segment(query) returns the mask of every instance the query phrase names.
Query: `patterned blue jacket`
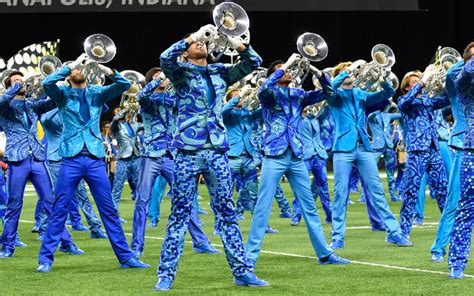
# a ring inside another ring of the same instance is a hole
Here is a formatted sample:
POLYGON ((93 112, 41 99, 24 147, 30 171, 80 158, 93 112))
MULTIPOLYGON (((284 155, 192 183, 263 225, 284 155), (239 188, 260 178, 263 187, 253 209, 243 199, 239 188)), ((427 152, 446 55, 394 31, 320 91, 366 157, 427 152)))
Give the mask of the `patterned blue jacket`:
POLYGON ((331 83, 336 91, 336 96, 331 97, 327 101, 330 106, 331 113, 335 124, 335 132, 332 152, 350 152, 356 147, 359 137, 367 151, 372 151, 366 127, 366 113, 371 113, 370 109, 379 109, 380 104, 384 104, 388 103, 388 99, 394 95, 395 91, 388 82, 382 84, 383 90, 376 92, 367 92, 359 88, 347 89, 340 88, 343 81, 350 76, 347 71, 342 71, 339 75, 334 78, 331 83))
POLYGON ((58 107, 52 110, 42 115, 41 115, 40 119, 44 132, 45 137, 47 141, 47 159, 50 161, 59 161, 62 159, 59 153, 60 142, 63 128, 63 122, 59 113, 58 107))
POLYGON ((118 148, 117 159, 124 159, 135 156, 140 156, 140 152, 138 140, 137 136, 140 129, 143 129, 143 124, 135 121, 132 121, 128 123, 132 131, 132 135, 130 135, 126 125, 126 121, 121 121, 126 117, 126 112, 127 111, 123 110, 114 117, 110 125, 110 129, 113 136, 117 140, 118 148))
POLYGON ((22 86, 18 83, 14 83, 0 98, 0 125, 4 130, 6 138, 6 143, 4 159, 9 162, 21 161, 31 156, 40 161, 45 161, 45 153, 44 146, 38 138, 37 129, 38 116, 56 107, 56 104, 49 98, 42 98, 35 100, 27 97, 24 101, 26 114, 29 122, 26 122, 22 112, 18 105, 22 101, 13 99, 22 86))
POLYGON ((467 119, 467 132, 465 136, 464 141, 463 148, 472 150, 474 147, 474 57, 472 57, 465 65, 460 72, 456 79, 455 84, 456 90, 464 110, 466 121, 467 119))
POLYGON ((174 110, 175 110, 176 98, 173 92, 169 91, 162 93, 155 92, 155 89, 161 84, 161 80, 151 80, 141 91, 137 97, 141 107, 141 114, 144 126, 144 141, 142 145, 141 155, 148 157, 161 157, 168 151, 172 150, 171 143, 173 134, 176 129, 174 110))
POLYGON ((331 114, 329 113, 326 118, 322 121, 320 125, 321 133, 321 139, 326 151, 331 151, 333 145, 334 137, 334 127, 335 127, 333 119, 331 114))
POLYGON ((259 97, 261 104, 263 117, 266 129, 264 139, 263 148, 266 156, 278 156, 284 153, 290 147, 297 158, 303 158, 303 145, 300 133, 300 126, 302 118, 301 113, 305 107, 322 101, 329 97, 334 95, 333 89, 328 79, 324 76, 319 79, 323 90, 307 91, 295 88, 284 88, 276 85, 285 72, 278 68, 273 74, 269 76, 260 88, 259 97))
POLYGON ((303 145, 304 156, 304 160, 310 159, 314 156, 318 156, 322 159, 327 159, 328 155, 326 149, 321 140, 321 136, 320 125, 329 113, 329 107, 324 107, 326 108, 321 109, 319 113, 315 115, 309 114, 302 120, 301 125, 301 137, 303 145))
POLYGON ((437 131, 437 127, 434 116, 434 110, 436 110, 448 106, 450 102, 447 96, 443 96, 431 98, 422 92, 422 87, 420 83, 418 83, 404 95, 398 98, 398 104, 399 110, 401 111, 403 123, 406 129, 405 132, 407 151, 409 152, 416 151, 428 151, 432 145, 435 145, 436 149, 439 149, 437 131), (417 98, 420 93, 421 97, 417 98))
POLYGON ((376 111, 369 114, 368 119, 368 123, 371 130, 372 136, 372 149, 378 151, 383 151, 387 148, 392 150, 394 148, 393 141, 391 137, 392 131, 391 124, 393 121, 401 118, 401 113, 392 113, 376 111))
POLYGON ((450 99, 452 112, 454 120, 454 125, 450 135, 449 144, 452 148, 457 149, 461 149, 463 146, 463 142, 467 126, 465 115, 458 97, 455 86, 455 81, 457 76, 465 64, 463 59, 450 68, 447 73, 446 78, 445 86, 445 90, 450 99))
POLYGON ((240 108, 238 109, 234 108, 237 104, 239 100, 238 98, 233 98, 225 105, 222 112, 224 123, 227 129, 230 148, 228 155, 232 157, 239 157, 245 150, 249 155, 254 155, 255 149, 251 142, 251 137, 254 120, 259 120, 262 116, 262 112, 260 108, 251 112, 245 108, 240 108))
POLYGON ((56 83, 63 80, 72 73, 69 67, 63 67, 43 80, 43 86, 45 91, 56 103, 63 119, 64 128, 59 152, 62 157, 72 157, 76 155, 83 149, 85 145, 91 154, 99 158, 105 157, 105 151, 99 127, 100 117, 103 105, 107 102, 118 97, 131 86, 130 82, 117 72, 111 78, 115 82, 109 86, 88 85, 85 89, 75 89, 68 86, 57 86, 56 83), (80 113, 80 103, 84 94, 89 106, 90 120, 85 123, 80 113))
POLYGON ((177 130, 174 136, 173 143, 174 147, 185 150, 197 150, 205 148, 213 148, 221 152, 226 152, 229 148, 226 130, 222 117, 223 103, 227 87, 240 80, 259 67, 263 59, 250 47, 239 53, 242 62, 232 65, 226 65, 218 63, 208 65, 207 69, 215 91, 215 99, 209 106, 205 80, 194 65, 190 62, 182 63, 177 61, 178 57, 190 47, 186 40, 180 40, 160 55, 161 67, 168 78, 172 81, 176 91, 178 113, 177 120, 177 130))

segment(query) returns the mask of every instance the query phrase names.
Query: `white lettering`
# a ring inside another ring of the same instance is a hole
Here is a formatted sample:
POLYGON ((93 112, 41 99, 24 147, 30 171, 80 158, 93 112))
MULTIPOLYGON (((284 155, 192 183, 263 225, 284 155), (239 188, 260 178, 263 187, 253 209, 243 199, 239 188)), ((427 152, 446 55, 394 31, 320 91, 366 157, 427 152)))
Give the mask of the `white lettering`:
POLYGON ((11 0, 0 0, 0 4, 4 4, 8 6, 12 6, 12 4, 11 0))
POLYGON ((66 6, 70 6, 75 4, 76 0, 61 0, 61 4, 66 6))

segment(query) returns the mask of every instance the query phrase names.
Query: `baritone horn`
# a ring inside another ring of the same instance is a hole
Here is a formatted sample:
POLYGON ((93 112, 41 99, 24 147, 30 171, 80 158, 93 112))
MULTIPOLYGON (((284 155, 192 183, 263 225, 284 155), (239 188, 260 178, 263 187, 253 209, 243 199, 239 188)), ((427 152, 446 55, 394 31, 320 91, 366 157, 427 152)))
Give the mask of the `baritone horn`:
POLYGON ((62 67, 62 63, 59 58, 55 56, 49 55, 42 57, 39 64, 39 68, 42 75, 47 76, 53 73, 58 69, 62 67))
POLYGON ((393 50, 388 46, 384 44, 377 44, 372 48, 371 53, 372 61, 369 63, 365 62, 355 70, 353 74, 354 78, 354 87, 358 87, 362 89, 368 90, 372 88, 378 81, 381 76, 388 77, 391 68, 395 63, 395 56, 393 50))
POLYGON ((136 71, 132 70, 125 70, 119 73, 132 83, 131 87, 126 91, 122 95, 120 104, 120 108, 127 109, 127 114, 128 112, 132 119, 134 115, 138 114, 140 107, 136 97, 140 91, 146 84, 144 75, 136 71))
POLYGON ((456 49, 449 47, 443 47, 445 48, 438 47, 435 57, 435 62, 429 66, 434 70, 433 76, 428 80, 424 89, 422 90, 430 97, 435 97, 439 95, 444 92, 446 75, 448 70, 456 63, 462 59, 460 54, 456 49))
POLYGON ((92 62, 88 63, 82 70, 88 84, 98 84, 102 85, 105 81, 105 77, 98 66, 98 64, 102 64, 110 62, 114 58, 116 54, 116 48, 115 44, 111 38, 103 34, 93 34, 86 38, 84 45, 84 51, 89 58, 92 62))
POLYGON ((248 33, 249 25, 249 19, 245 10, 238 4, 231 2, 223 2, 215 7, 213 11, 213 21, 218 33, 213 36, 210 36, 210 41, 208 46, 210 58, 214 61, 218 61, 227 50, 229 55, 233 51, 229 51, 228 46, 228 41, 227 36, 239 38, 243 42, 249 41, 251 35, 248 33), (245 36, 246 32, 248 36, 245 36))

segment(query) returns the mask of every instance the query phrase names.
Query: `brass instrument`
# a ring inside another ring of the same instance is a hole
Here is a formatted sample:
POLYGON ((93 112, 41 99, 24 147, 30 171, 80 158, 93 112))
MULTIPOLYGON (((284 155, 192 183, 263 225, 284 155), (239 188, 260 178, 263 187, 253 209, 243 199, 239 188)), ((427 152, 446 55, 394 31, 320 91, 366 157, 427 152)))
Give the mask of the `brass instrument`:
POLYGON ((447 47, 441 48, 440 46, 437 50, 436 55, 435 62, 428 67, 434 70, 433 76, 427 81, 423 92, 430 97, 435 97, 439 95, 444 92, 446 75, 448 70, 456 63, 461 60, 461 56, 457 50, 451 47, 447 47))
POLYGON ((259 91, 266 78, 267 68, 260 67, 245 78, 244 86, 241 87, 240 94, 242 105, 242 107, 247 109, 250 111, 254 111, 260 107, 260 102, 258 96, 259 91))
POLYGON ((145 76, 138 72, 133 70, 125 70, 119 73, 132 83, 131 87, 126 91, 122 95, 120 104, 120 108, 127 110, 127 115, 132 119, 137 115, 140 110, 140 106, 137 100, 137 96, 146 83, 145 80, 145 76))
POLYGON ((93 34, 86 38, 84 45, 84 51, 91 60, 82 70, 88 84, 96 84, 103 85, 105 82, 105 76, 102 72, 98 66, 98 64, 102 64, 110 62, 114 58, 116 54, 116 48, 115 44, 111 38, 103 34, 93 34))
POLYGON ((365 62, 360 66, 354 70, 352 74, 354 78, 353 86, 366 90, 370 90, 378 82, 380 77, 383 76, 388 77, 391 68, 395 63, 395 57, 394 53, 392 49, 386 45, 382 44, 377 44, 372 48, 371 53, 372 61, 369 63, 365 62))

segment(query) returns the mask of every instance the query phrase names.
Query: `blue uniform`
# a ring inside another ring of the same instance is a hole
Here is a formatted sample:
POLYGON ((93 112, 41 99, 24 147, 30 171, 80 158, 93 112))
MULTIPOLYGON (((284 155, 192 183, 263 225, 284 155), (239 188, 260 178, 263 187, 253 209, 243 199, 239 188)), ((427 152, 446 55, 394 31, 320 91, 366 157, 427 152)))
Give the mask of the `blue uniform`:
POLYGON ((131 83, 117 72, 110 77, 114 83, 106 86, 89 85, 85 88, 73 88, 69 86, 57 86, 57 82, 63 80, 71 74, 71 68, 65 67, 46 77, 43 82, 43 86, 46 92, 56 103, 63 121, 63 132, 59 149, 59 154, 62 158, 57 183, 62 185, 56 188, 56 200, 47 230, 42 243, 38 260, 40 264, 51 264, 54 260, 54 253, 57 247, 60 233, 64 227, 69 206, 80 181, 83 177, 88 184, 95 201, 112 247, 119 262, 123 264, 134 257, 128 246, 123 230, 120 223, 118 213, 113 204, 111 194, 111 189, 107 180, 106 165, 104 161, 105 151, 99 128, 99 121, 103 106, 107 102, 119 96, 130 87, 131 83))
POLYGON ((449 241, 453 227, 456 211, 461 193, 460 176, 461 168, 461 161, 463 153, 463 142, 466 131, 467 125, 464 111, 462 109, 462 105, 458 97, 455 87, 455 80, 464 65, 463 59, 450 68, 447 73, 445 89, 450 99, 452 112, 454 120, 454 125, 449 140, 449 146, 455 150, 450 173, 449 174, 448 189, 445 206, 439 222, 436 238, 431 248, 431 252, 443 255, 446 253, 445 249, 449 241))
POLYGON ((474 197, 474 189, 473 185, 474 173, 474 76, 474 58, 471 58, 464 66, 455 79, 455 88, 463 108, 467 126, 463 144, 463 151, 460 169, 461 175, 461 192, 451 236, 448 264, 450 268, 454 268, 464 270, 468 260, 472 235, 472 224, 474 220, 474 213, 473 209, 474 197))
MULTIPOLYGON (((40 116, 40 120, 43 127, 45 136, 48 142, 47 152, 48 166, 52 181, 53 189, 56 188, 59 171, 61 163, 61 157, 59 154, 59 148, 63 126, 63 122, 58 109, 56 108, 40 116)), ((79 205, 84 213, 84 214, 92 232, 97 232, 101 230, 101 223, 95 212, 87 193, 85 186, 84 180, 81 180, 71 203, 70 216, 71 216, 71 211, 76 211, 79 216, 81 215, 77 212, 77 206, 79 205)), ((73 226, 81 221, 74 220, 72 216, 71 221, 73 226)))
POLYGON ((365 172, 360 175, 363 179, 374 205, 377 213, 380 217, 389 235, 394 237, 401 234, 399 223, 390 210, 384 195, 384 191, 381 182, 366 129, 366 114, 380 108, 380 104, 386 104, 395 92, 388 82, 382 84, 383 90, 378 92, 370 93, 357 88, 349 89, 343 89, 339 87, 345 79, 350 76, 345 70, 333 79, 332 84, 336 91, 336 96, 328 101, 335 124, 335 138, 332 149, 334 154, 333 158, 334 168, 335 192, 332 225, 332 240, 342 242, 344 238, 346 225, 346 203, 348 194, 349 176, 354 162, 360 172, 365 172))
POLYGON ((403 235, 408 236, 411 232, 413 216, 423 174, 427 172, 431 181, 432 193, 438 202, 438 206, 441 212, 444 207, 446 196, 447 182, 446 171, 443 164, 439 150, 437 131, 434 121, 434 116, 433 111, 444 107, 449 104, 449 100, 446 96, 431 98, 426 95, 421 93, 422 87, 419 82, 403 96, 399 97, 398 106, 402 114, 403 123, 406 127, 406 141, 408 157, 407 162, 407 170, 404 176, 403 202, 400 213, 400 219, 403 235))
POLYGON ((262 84, 259 95, 266 130, 265 132, 263 148, 265 155, 262 166, 261 185, 250 228, 246 251, 249 260, 255 263, 259 256, 260 251, 271 210, 273 198, 278 184, 282 176, 286 175, 294 193, 299 202, 307 227, 314 250, 320 259, 331 255, 332 251, 327 244, 311 191, 308 172, 303 159, 303 143, 301 139, 300 132, 303 108, 321 101, 333 94, 333 90, 327 78, 321 76, 320 80, 323 90, 311 91, 307 92, 301 89, 280 87, 276 84, 284 74, 284 70, 278 69, 262 84))
POLYGON ((176 103, 178 109, 177 122, 177 130, 173 138, 173 145, 177 150, 174 166, 172 207, 163 244, 158 271, 159 280, 174 280, 179 260, 184 248, 184 236, 190 217, 193 200, 197 194, 197 177, 202 173, 206 182, 211 198, 211 206, 215 214, 216 223, 224 246, 227 260, 235 277, 253 272, 245 257, 243 243, 234 208, 231 189, 232 180, 226 152, 229 148, 226 130, 222 116, 222 110, 224 103, 224 97, 228 86, 238 81, 256 69, 263 62, 256 52, 250 47, 240 53, 241 62, 233 65, 226 65, 218 63, 208 65, 205 70, 189 62, 183 63, 177 61, 178 57, 189 48, 189 43, 185 40, 180 40, 160 55, 161 66, 166 76, 172 81, 176 91, 176 103))
MULTIPOLYGON (((37 122, 40 115, 56 107, 55 103, 49 98, 18 100, 14 98, 22 86, 17 82, 0 97, 0 125, 4 129, 7 141, 4 158, 9 165, 7 173, 7 184, 9 197, 4 218, 4 227, 2 237, 3 251, 14 253, 14 244, 17 234, 19 218, 23 203, 23 195, 27 180, 32 182, 47 215, 50 215, 54 200, 51 180, 45 164, 45 153, 44 148, 37 136, 37 122)), ((58 242, 61 238, 62 243, 65 247, 72 245, 72 238, 63 225, 58 233, 58 242)))

